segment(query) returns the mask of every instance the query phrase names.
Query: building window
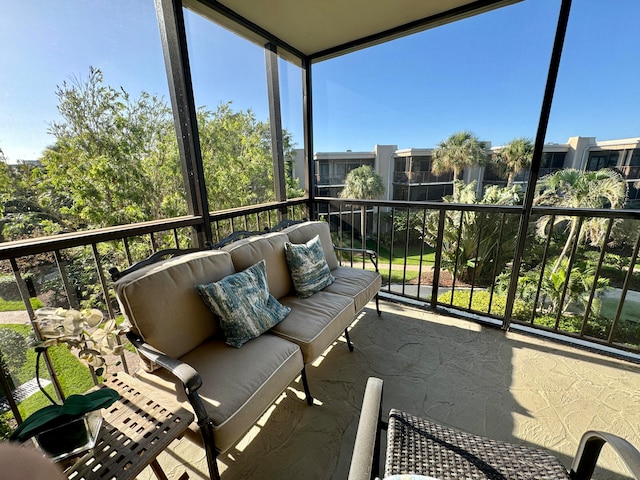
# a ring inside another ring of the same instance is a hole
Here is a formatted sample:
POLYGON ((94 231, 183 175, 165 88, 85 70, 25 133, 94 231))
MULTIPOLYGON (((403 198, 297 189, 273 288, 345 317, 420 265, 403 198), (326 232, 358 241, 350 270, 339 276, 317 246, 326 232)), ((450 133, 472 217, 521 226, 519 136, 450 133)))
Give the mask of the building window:
POLYGON ((590 152, 587 164, 586 170, 591 171, 596 171, 605 168, 614 168, 617 166, 621 151, 619 150, 606 150, 604 151, 590 152))

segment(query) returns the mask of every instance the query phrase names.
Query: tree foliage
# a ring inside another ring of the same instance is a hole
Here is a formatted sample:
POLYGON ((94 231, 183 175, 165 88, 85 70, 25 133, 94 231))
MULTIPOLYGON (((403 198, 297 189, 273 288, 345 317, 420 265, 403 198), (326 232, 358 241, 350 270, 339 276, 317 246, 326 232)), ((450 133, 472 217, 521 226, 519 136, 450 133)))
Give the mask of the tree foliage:
POLYGON ((520 170, 530 168, 533 154, 534 146, 530 139, 524 137, 520 137, 512 140, 497 152, 496 157, 496 166, 499 173, 507 178, 507 187, 513 186, 515 176, 520 170))
MULTIPOLYGON (((513 260, 520 216, 480 211, 447 210, 445 214, 445 224, 442 242, 442 265, 460 280, 467 281, 473 279, 481 281, 491 278, 494 272, 500 273, 508 262, 513 260)), ((476 181, 466 185, 462 181, 458 181, 453 195, 444 197, 444 201, 448 203, 516 205, 522 203, 523 193, 519 186, 501 188, 496 186, 488 187, 480 200, 476 198, 476 181)), ((437 248, 437 231, 439 210, 428 213, 426 234, 424 240, 433 248, 437 248)))
POLYGON ((177 145, 173 133, 171 111, 162 99, 144 92, 137 98, 133 98, 122 88, 118 90, 104 84, 103 74, 99 69, 91 68, 88 78, 83 82, 76 80, 58 86, 56 92, 61 120, 50 125, 49 131, 56 139, 54 144, 45 151, 42 160, 41 192, 48 193, 40 198, 53 207, 55 201, 61 212, 79 226, 101 227, 143 221, 187 212, 183 189, 178 167, 177 145))
MULTIPOLYGON (((219 105, 214 112, 202 107, 198 111, 198 119, 200 142, 210 207, 212 211, 263 203, 275 200, 270 127, 267 122, 259 121, 251 110, 233 112, 230 102, 219 105)), ((283 132, 283 142, 285 158, 293 158, 293 148, 291 136, 288 132, 283 132)), ((301 192, 295 188, 289 177, 287 196, 300 196, 301 192)), ((287 168, 286 173, 290 176, 291 172, 287 168)))
MULTIPOLYGON (((626 183, 620 174, 614 170, 606 169, 595 171, 580 171, 573 169, 564 169, 543 177, 538 184, 538 193, 534 201, 535 205, 546 205, 569 208, 623 208, 627 195, 627 187, 626 183)), ((540 218, 537 223, 537 231, 540 236, 545 237, 549 228, 561 228, 568 233, 564 246, 551 272, 556 273, 567 254, 578 233, 579 217, 567 215, 557 215, 553 217, 547 215, 540 218)), ((600 218, 586 218, 579 233, 578 244, 587 242, 594 246, 602 245, 608 219, 600 218)))
POLYGON ((384 194, 385 188, 383 178, 369 165, 364 165, 354 169, 349 172, 345 179, 345 186, 339 195, 343 198, 366 199, 374 199, 379 197, 384 194))
POLYGON ((458 179, 463 169, 469 166, 477 164, 483 164, 486 159, 486 153, 482 145, 476 136, 472 133, 468 131, 461 131, 453 134, 445 140, 441 141, 434 150, 432 156, 432 174, 439 175, 451 171, 453 172, 453 178, 454 182, 458 179))

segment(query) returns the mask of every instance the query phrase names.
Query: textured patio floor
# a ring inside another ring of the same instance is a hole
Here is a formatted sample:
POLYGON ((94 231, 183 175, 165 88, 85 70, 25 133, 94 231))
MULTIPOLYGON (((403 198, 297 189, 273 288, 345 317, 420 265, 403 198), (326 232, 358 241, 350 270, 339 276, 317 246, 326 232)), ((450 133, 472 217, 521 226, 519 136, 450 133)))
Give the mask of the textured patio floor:
MULTIPOLYGON (((600 429, 621 435, 640 448, 640 366, 538 338, 482 326, 472 322, 434 314, 423 310, 382 301, 383 316, 378 318, 372 303, 352 326, 350 334, 357 350, 350 354, 341 338, 314 366, 308 367, 309 382, 317 404, 308 408, 303 398, 301 385, 294 383, 239 445, 219 458, 222 480, 279 479, 346 479, 366 380, 370 376, 381 377, 385 381, 383 411, 397 408, 481 435, 551 450, 569 467, 583 431, 600 429)), ((186 469, 191 479, 208 478, 203 450, 186 436, 158 459, 170 478, 177 479, 186 469)), ((596 478, 624 478, 624 468, 606 448, 596 478)), ((140 478, 155 478, 149 469, 140 478)))

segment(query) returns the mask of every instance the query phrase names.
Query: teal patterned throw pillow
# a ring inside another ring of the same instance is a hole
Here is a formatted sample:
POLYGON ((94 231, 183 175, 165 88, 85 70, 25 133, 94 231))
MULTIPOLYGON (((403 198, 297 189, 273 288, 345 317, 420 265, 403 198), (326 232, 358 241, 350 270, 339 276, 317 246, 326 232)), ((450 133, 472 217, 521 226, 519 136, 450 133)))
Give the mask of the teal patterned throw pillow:
POLYGON ((301 298, 306 298, 321 290, 334 282, 334 278, 327 264, 319 237, 318 235, 305 244, 293 244, 286 241, 284 247, 286 259, 296 293, 301 298))
POLYGON ((259 336, 285 318, 292 309, 281 304, 269 293, 267 282, 265 260, 261 261, 241 272, 230 275, 217 282, 206 285, 197 285, 196 288, 206 304, 220 319, 221 325, 226 338, 226 343, 234 347, 238 348, 248 341, 259 336))

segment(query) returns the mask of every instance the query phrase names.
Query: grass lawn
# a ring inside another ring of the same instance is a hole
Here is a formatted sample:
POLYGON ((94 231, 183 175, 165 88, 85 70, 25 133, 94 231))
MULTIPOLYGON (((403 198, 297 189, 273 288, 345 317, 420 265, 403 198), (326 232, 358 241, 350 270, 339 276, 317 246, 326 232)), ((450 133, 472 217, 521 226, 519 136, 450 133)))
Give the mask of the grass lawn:
MULTIPOLYGON (((5 300, 0 297, 0 312, 15 311, 22 311, 26 310, 25 306, 22 300, 5 300)), ((44 306, 42 302, 37 298, 31 298, 30 301, 33 308, 36 309, 40 308, 44 306)))

